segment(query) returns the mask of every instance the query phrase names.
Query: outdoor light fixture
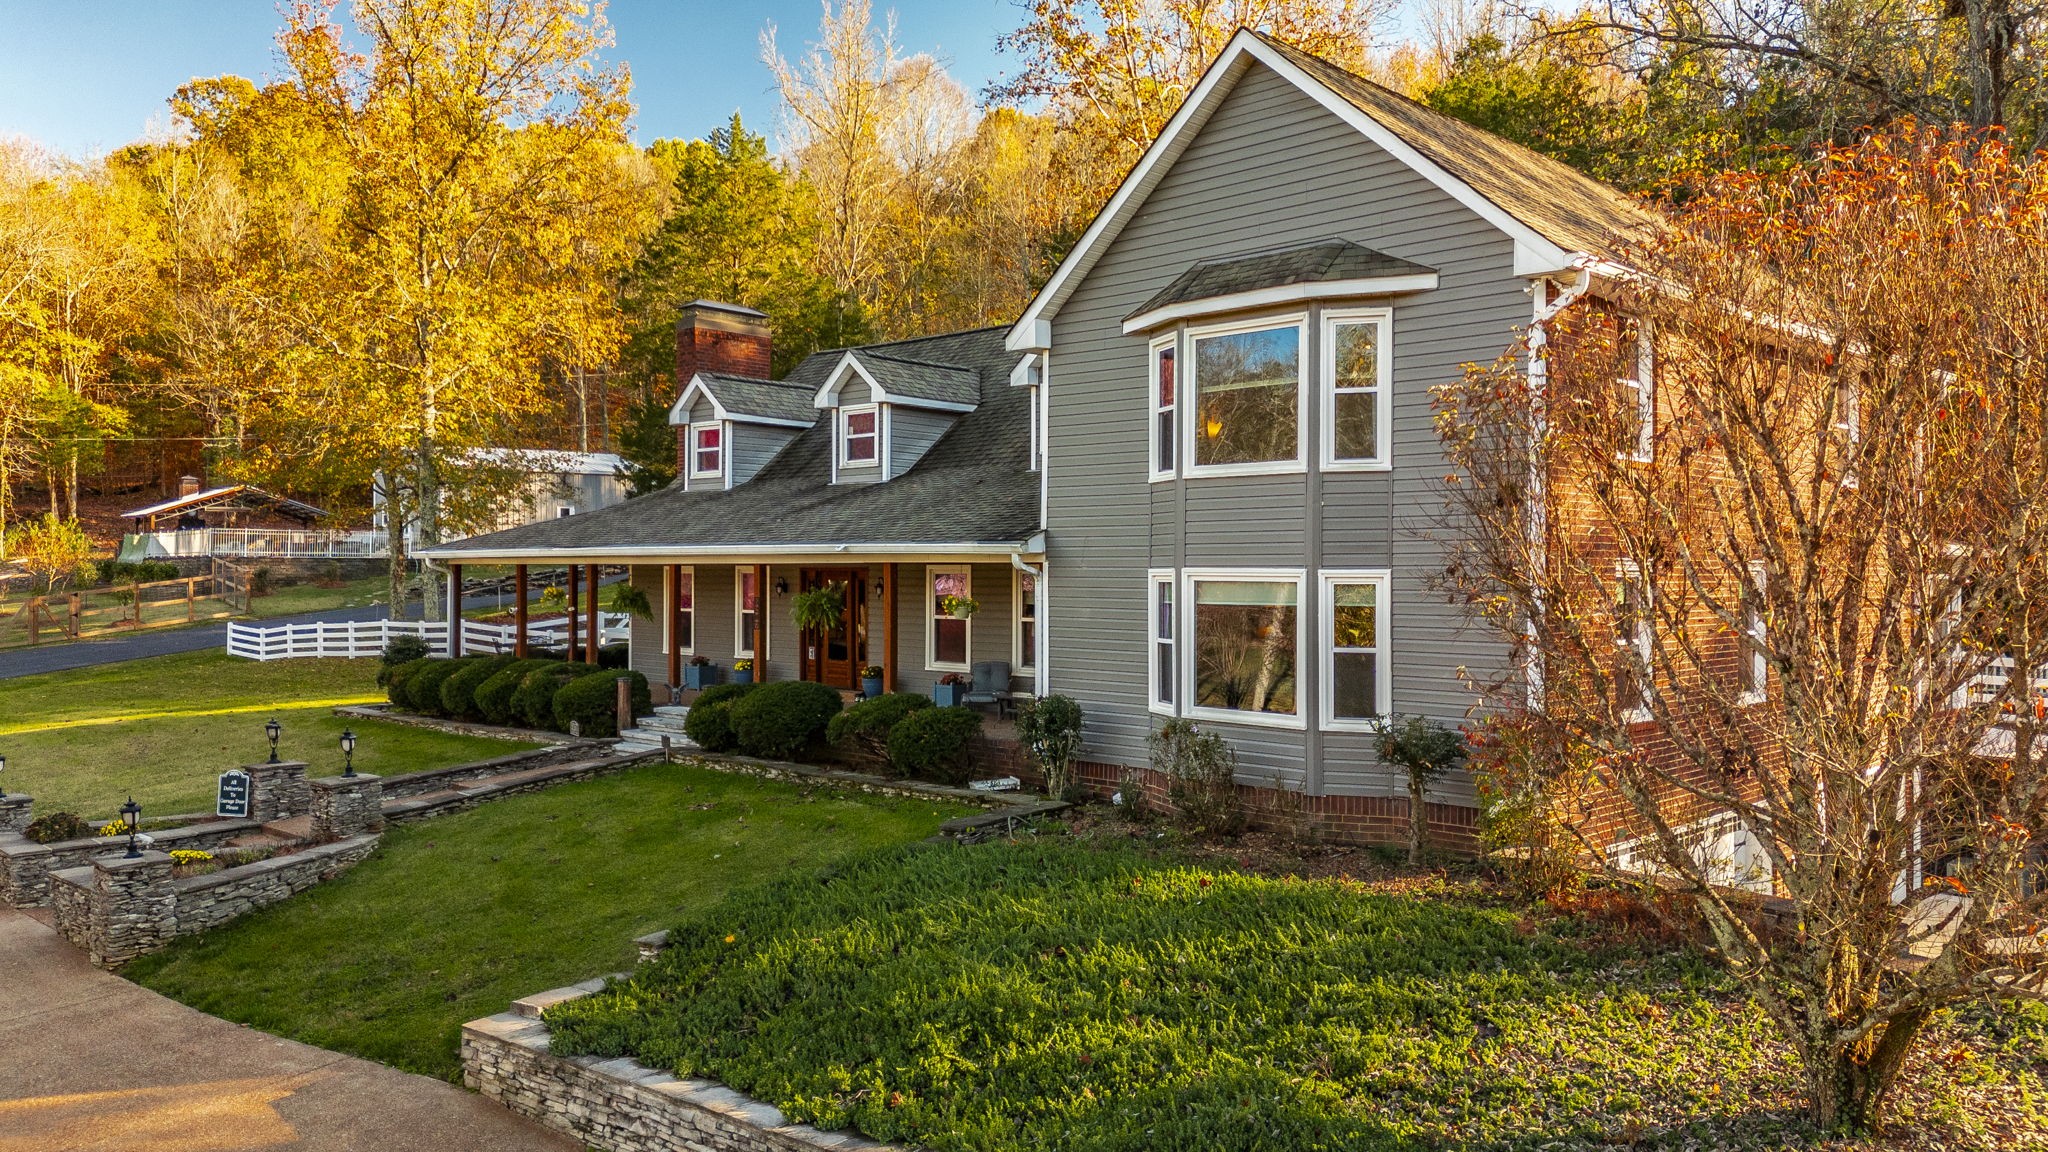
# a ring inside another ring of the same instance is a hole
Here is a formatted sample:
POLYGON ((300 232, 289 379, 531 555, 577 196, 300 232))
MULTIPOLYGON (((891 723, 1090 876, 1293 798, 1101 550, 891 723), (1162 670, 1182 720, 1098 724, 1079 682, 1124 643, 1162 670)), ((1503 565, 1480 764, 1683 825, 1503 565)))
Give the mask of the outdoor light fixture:
POLYGON ((270 753, 268 763, 279 763, 278 748, 282 727, 279 721, 274 718, 267 722, 264 726, 270 745, 270 753))
POLYGON ((787 595, 789 591, 789 586, 786 578, 779 577, 776 581, 775 588, 778 595, 787 595))
POLYGON ((356 744, 356 737, 352 730, 345 728, 340 737, 340 746, 345 756, 345 764, 344 777, 353 777, 355 774, 353 770, 352 759, 356 744))
POLYGON ((141 853, 137 845, 137 834, 141 809, 131 795, 120 809, 120 813, 125 822, 128 836, 128 847, 124 858, 130 859, 139 858, 141 853))

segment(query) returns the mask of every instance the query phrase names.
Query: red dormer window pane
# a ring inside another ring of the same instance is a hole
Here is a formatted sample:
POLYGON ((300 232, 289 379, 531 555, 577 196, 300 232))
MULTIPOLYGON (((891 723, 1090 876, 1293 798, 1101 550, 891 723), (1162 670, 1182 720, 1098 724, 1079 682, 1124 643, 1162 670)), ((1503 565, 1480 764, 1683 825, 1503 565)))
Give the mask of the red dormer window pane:
POLYGON ((845 416, 845 443, 843 459, 849 463, 874 461, 877 455, 876 412, 849 412, 845 416))

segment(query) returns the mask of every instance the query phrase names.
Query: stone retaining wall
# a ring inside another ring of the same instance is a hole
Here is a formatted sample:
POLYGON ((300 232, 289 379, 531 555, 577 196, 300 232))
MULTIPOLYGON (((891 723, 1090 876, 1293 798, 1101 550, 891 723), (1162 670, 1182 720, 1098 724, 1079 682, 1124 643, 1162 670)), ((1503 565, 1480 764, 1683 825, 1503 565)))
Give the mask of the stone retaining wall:
MULTIPOLYGON (((89 838, 43 844, 0 830, 0 899, 16 907, 34 907, 49 904, 51 896, 50 878, 54 873, 89 865, 94 858, 125 847, 125 839, 89 838)), ((175 849, 211 850, 232 839, 261 829, 256 820, 218 820, 150 833, 153 847, 165 852, 175 849)))
MULTIPOLYGON (((549 1053, 548 1030, 532 1006, 528 1015, 517 1011, 469 1022, 462 1029, 461 1054, 465 1085, 511 1109, 605 1152, 799 1152, 874 1150, 892 1152, 893 1148, 851 1133, 835 1133, 789 1122, 779 1110, 709 1081, 677 1078, 624 1059, 555 1056, 549 1053)), ((520 1006, 557 1003, 597 990, 602 980, 528 997, 520 1006)))
POLYGON ((381 839, 373 835, 362 835, 237 867, 169 882, 175 896, 175 935, 182 936, 202 931, 251 911, 276 903, 324 881, 331 880, 369 856, 381 839))
POLYGON ((453 791, 428 798, 402 797, 382 804, 381 815, 386 824, 402 824, 465 810, 489 801, 547 789, 558 785, 601 777, 657 759, 660 753, 652 752, 636 756, 613 756, 583 760, 514 780, 497 777, 447 785, 453 791))
POLYGON ((567 763, 604 754, 605 746, 591 742, 580 742, 574 745, 556 746, 502 756, 460 765, 383 777, 383 796, 387 799, 415 796, 446 790, 462 782, 559 763, 567 763))

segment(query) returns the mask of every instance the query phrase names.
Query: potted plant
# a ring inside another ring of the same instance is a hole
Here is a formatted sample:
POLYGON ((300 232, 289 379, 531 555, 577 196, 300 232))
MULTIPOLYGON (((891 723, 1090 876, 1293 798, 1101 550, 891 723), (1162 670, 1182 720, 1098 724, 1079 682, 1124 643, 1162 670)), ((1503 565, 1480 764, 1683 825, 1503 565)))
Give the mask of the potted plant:
POLYGON ((837 582, 797 593, 791 600, 792 621, 801 629, 828 632, 840 625, 844 612, 844 587, 837 582))
POLYGON ((861 670, 861 690, 864 697, 872 699, 881 696, 884 691, 884 669, 879 665, 866 665, 861 670))
POLYGON ((741 658, 734 661, 732 683, 737 684, 751 684, 754 680, 754 663, 752 659, 741 658))
POLYGON ((701 656, 693 656, 684 667, 685 688, 689 690, 701 690, 718 683, 718 668, 708 658, 701 656))
POLYGON ((946 594, 939 598, 940 609, 953 619, 968 620, 978 611, 980 606, 977 600, 969 597, 946 594))
POLYGON ((933 696, 935 703, 941 707, 949 707, 961 705, 971 686, 971 678, 961 673, 947 673, 934 685, 933 696))

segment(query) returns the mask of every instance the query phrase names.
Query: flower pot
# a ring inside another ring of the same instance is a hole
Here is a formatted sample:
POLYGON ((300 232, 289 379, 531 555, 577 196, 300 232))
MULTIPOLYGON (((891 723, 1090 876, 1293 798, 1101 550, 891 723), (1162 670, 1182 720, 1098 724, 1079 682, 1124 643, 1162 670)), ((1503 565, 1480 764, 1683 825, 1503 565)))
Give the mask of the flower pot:
POLYGON ((884 691, 882 677, 862 677, 861 682, 861 691, 864 696, 871 699, 882 695, 884 691))
POLYGON ((718 683, 718 669, 716 665, 708 664, 689 664, 684 666, 684 685, 687 690, 701 690, 718 683))
POLYGON ((933 698, 937 706, 942 707, 959 706, 962 702, 969 686, 958 684, 935 683, 933 690, 933 698))
POLYGON ((732 684, 752 684, 754 679, 753 669, 735 669, 732 675, 732 684))

